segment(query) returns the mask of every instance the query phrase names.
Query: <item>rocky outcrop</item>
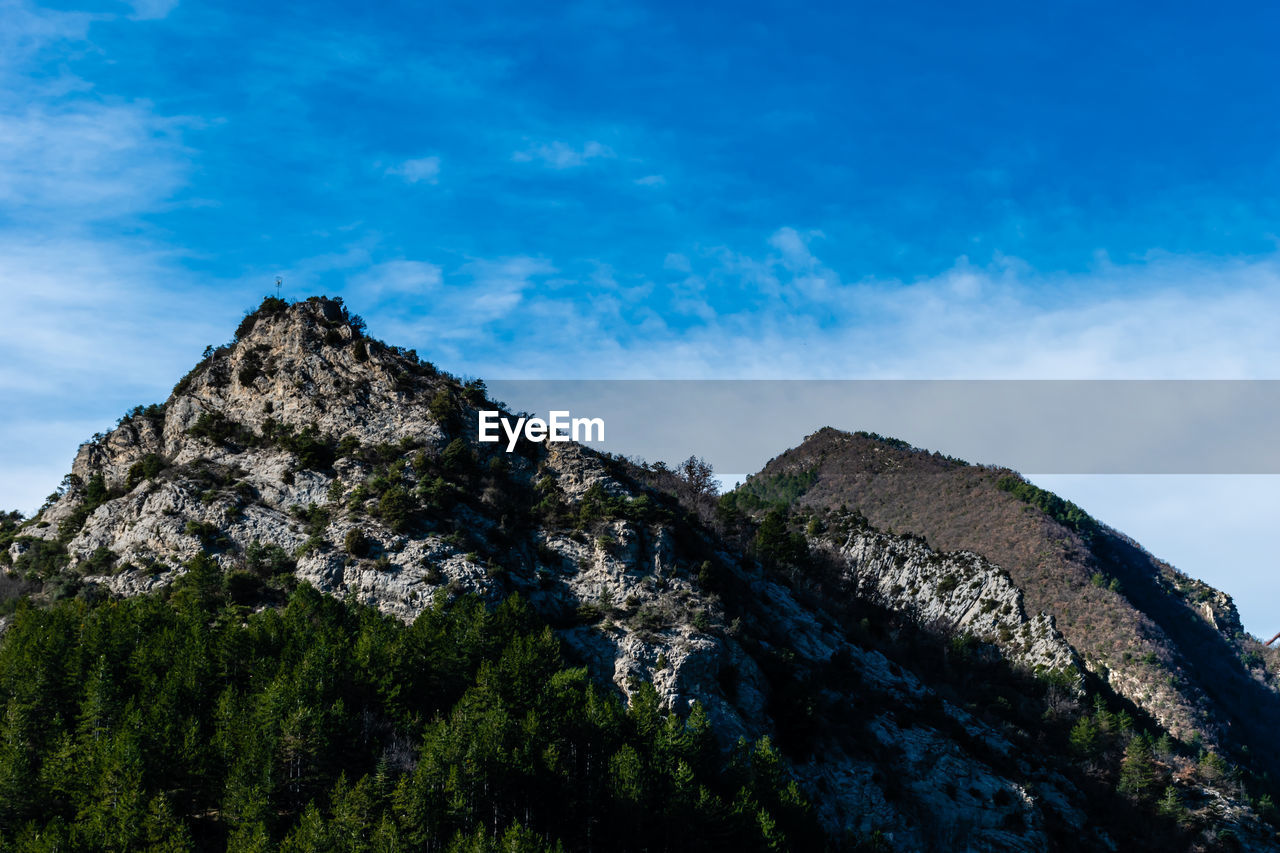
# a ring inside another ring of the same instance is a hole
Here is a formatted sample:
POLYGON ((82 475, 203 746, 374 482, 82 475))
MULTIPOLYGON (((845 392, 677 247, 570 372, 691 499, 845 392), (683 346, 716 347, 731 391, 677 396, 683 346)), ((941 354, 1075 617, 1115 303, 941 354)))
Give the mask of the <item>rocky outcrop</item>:
POLYGON ((1078 671, 1075 653, 1054 625, 1051 615, 1041 612, 1030 618, 1025 611, 1022 593, 1003 570, 973 552, 938 553, 916 540, 865 530, 851 532, 837 551, 857 594, 909 615, 920 623, 950 633, 967 634, 997 646, 1008 659, 1036 671, 1078 671))

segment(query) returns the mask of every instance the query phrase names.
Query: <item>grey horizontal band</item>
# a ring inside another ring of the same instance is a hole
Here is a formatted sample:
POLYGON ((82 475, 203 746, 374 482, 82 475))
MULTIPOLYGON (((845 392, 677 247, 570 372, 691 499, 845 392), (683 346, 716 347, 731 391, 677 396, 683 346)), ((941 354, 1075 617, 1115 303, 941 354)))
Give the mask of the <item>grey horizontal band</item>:
POLYGON ((545 418, 554 409, 606 421, 605 440, 591 447, 652 461, 676 462, 694 454, 704 457, 720 472, 749 473, 822 427, 873 432, 976 463, 1005 466, 1030 474, 1280 474, 1280 380, 501 380, 488 382, 489 394, 512 409, 545 418))

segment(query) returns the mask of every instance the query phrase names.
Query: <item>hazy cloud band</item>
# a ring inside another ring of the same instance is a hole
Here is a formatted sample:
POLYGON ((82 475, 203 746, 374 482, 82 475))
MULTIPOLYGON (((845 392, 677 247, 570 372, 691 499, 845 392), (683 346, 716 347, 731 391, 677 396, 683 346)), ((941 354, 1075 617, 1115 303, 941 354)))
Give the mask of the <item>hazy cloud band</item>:
POLYGON ((1280 380, 716 380, 506 380, 489 382, 490 394, 515 409, 545 416, 549 410, 570 410, 574 416, 603 417, 607 425, 604 442, 595 448, 650 460, 678 461, 693 453, 706 457, 719 472, 743 473, 757 470, 768 460, 822 427, 874 432, 975 463, 1003 465, 1031 474, 1280 474, 1275 425, 1280 424, 1280 380))

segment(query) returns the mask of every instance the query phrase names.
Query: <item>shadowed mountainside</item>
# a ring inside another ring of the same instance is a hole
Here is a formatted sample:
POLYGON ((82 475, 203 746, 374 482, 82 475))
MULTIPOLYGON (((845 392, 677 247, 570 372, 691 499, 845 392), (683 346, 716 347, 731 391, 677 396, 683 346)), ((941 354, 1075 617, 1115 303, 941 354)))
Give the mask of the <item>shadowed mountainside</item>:
POLYGON ((1034 487, 1009 470, 970 465, 878 436, 825 429, 770 462, 742 488, 745 492, 764 495, 793 483, 795 507, 807 509, 848 507, 881 529, 922 537, 933 549, 973 551, 1003 568, 1023 593, 1029 609, 1047 612, 1090 670, 1182 738, 1219 745, 1238 756, 1248 755, 1270 773, 1280 772, 1280 755, 1273 737, 1280 710, 1276 678, 1266 669, 1256 641, 1244 635, 1231 598, 1159 561, 1128 538, 1093 519, 1073 505, 1034 487))

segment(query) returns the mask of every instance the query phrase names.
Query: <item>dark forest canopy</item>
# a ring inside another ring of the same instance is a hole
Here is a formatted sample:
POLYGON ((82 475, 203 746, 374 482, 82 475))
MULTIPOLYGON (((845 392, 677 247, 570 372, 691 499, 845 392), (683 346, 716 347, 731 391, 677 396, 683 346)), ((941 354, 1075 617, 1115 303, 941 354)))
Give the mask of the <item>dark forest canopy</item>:
POLYGON ((0 847, 17 850, 478 850, 500 845, 502 850, 810 849, 821 843, 804 799, 769 740, 741 745, 728 757, 715 748, 709 721, 696 704, 686 718, 661 711, 653 687, 642 684, 629 709, 593 685, 585 669, 568 667, 553 633, 515 596, 490 611, 478 598, 440 599, 411 625, 300 586, 285 607, 254 613, 221 601, 212 562, 202 555, 174 594, 98 602, 64 601, 47 610, 21 605, 0 646, 0 847))

